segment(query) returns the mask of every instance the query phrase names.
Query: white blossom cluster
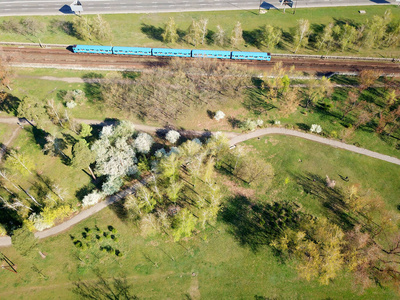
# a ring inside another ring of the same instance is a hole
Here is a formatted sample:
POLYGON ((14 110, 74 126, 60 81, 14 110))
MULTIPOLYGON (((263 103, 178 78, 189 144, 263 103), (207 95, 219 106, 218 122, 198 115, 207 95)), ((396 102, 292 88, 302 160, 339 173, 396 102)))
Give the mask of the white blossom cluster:
POLYGON ((82 203, 83 207, 91 206, 99 202, 104 196, 104 194, 98 191, 95 191, 89 194, 84 197, 82 203))
POLYGON ((180 136, 179 132, 178 132, 174 130, 170 130, 166 135, 166 139, 171 143, 173 144, 177 142, 180 136))
POLYGON ((214 116, 214 119, 218 121, 224 118, 225 116, 225 114, 221 111, 220 110, 216 112, 214 116))
POLYGON ((322 131, 322 129, 320 125, 316 124, 312 124, 311 128, 310 129, 311 132, 321 133, 322 131))
POLYGON ((137 137, 134 142, 134 145, 138 152, 141 153, 147 154, 150 150, 152 145, 153 145, 154 140, 153 139, 149 134, 145 133, 139 133, 137 137))
POLYGON ((70 109, 72 109, 76 107, 77 105, 78 104, 74 101, 72 100, 67 102, 66 103, 66 107, 70 109))
POLYGON ((46 222, 42 215, 34 213, 33 213, 29 216, 28 220, 32 222, 34 226, 37 231, 42 231, 53 226, 54 224, 54 222, 46 222))
POLYGON ((134 132, 134 127, 127 122, 122 122, 117 126, 104 126, 100 135, 100 139, 93 144, 92 149, 96 154, 96 172, 102 175, 107 175, 116 177, 135 174, 137 171, 135 146, 131 141, 132 135, 134 132))

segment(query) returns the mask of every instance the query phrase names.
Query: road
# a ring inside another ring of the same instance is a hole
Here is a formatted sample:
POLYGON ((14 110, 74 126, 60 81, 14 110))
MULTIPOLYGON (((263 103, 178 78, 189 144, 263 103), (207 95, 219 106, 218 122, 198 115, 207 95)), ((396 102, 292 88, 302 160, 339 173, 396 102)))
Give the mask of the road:
MULTIPOLYGON (((260 0, 199 0, 197 1, 185 0, 88 0, 81 0, 83 10, 83 14, 98 14, 121 13, 173 12, 190 11, 237 10, 259 9, 260 0)), ((69 0, 60 1, 58 0, 0 0, 0 16, 27 15, 54 15, 66 13, 71 13, 69 6, 73 1, 69 0)), ((354 6, 359 5, 391 4, 395 4, 395 0, 301 0, 297 2, 297 8, 310 7, 354 6)), ((276 8, 281 8, 279 0, 272 0, 263 2, 263 7, 276 8)))

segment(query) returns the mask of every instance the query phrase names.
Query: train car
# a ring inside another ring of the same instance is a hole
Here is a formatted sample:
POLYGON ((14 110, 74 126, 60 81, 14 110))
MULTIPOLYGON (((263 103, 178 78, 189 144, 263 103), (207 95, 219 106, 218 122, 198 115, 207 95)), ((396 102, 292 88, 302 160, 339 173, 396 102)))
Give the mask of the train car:
POLYGON ((206 50, 192 50, 192 57, 198 57, 211 58, 230 59, 231 57, 231 52, 229 51, 224 51, 206 50))
POLYGON ((152 54, 152 48, 136 47, 113 47, 112 52, 114 53, 112 54, 123 55, 132 55, 151 56, 152 54))
POLYGON ((232 56, 231 58, 235 60, 264 60, 269 61, 271 60, 271 56, 270 53, 258 52, 248 52, 236 51, 232 51, 232 56))
POLYGON ((72 50, 75 53, 87 53, 106 54, 112 54, 112 47, 108 46, 104 46, 86 45, 73 45, 72 50))
POLYGON ((186 49, 175 49, 157 48, 153 48, 152 51, 152 55, 155 56, 162 56, 181 57, 191 57, 191 54, 192 50, 186 49))

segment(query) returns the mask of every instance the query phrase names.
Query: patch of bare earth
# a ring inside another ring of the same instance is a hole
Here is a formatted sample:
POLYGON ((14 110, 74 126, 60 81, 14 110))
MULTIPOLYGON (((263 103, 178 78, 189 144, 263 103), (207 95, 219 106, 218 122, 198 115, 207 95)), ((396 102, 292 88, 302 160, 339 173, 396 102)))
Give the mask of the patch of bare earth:
POLYGON ((225 180, 223 183, 224 185, 228 187, 229 190, 233 193, 237 195, 246 196, 244 197, 250 198, 254 197, 255 193, 255 190, 238 186, 235 182, 229 180, 225 180))
POLYGON ((189 294, 191 299, 196 300, 197 300, 201 298, 201 295, 199 289, 199 283, 198 278, 199 277, 196 276, 192 277, 192 278, 190 287, 188 291, 189 294))

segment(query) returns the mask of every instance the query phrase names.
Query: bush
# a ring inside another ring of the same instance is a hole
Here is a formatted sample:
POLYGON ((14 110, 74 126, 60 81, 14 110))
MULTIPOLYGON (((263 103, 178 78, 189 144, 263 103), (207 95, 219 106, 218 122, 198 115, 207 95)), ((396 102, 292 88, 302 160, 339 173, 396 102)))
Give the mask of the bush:
POLYGON ((93 205, 99 202, 104 196, 104 194, 96 190, 91 193, 87 195, 83 198, 82 203, 84 207, 93 205))
POLYGON ((216 112, 214 116, 214 119, 218 121, 222 119, 224 119, 225 115, 222 111, 221 112, 220 110, 216 112))
POLYGON ((171 143, 173 144, 177 142, 180 136, 179 132, 178 132, 174 130, 170 130, 166 135, 166 139, 171 143))

